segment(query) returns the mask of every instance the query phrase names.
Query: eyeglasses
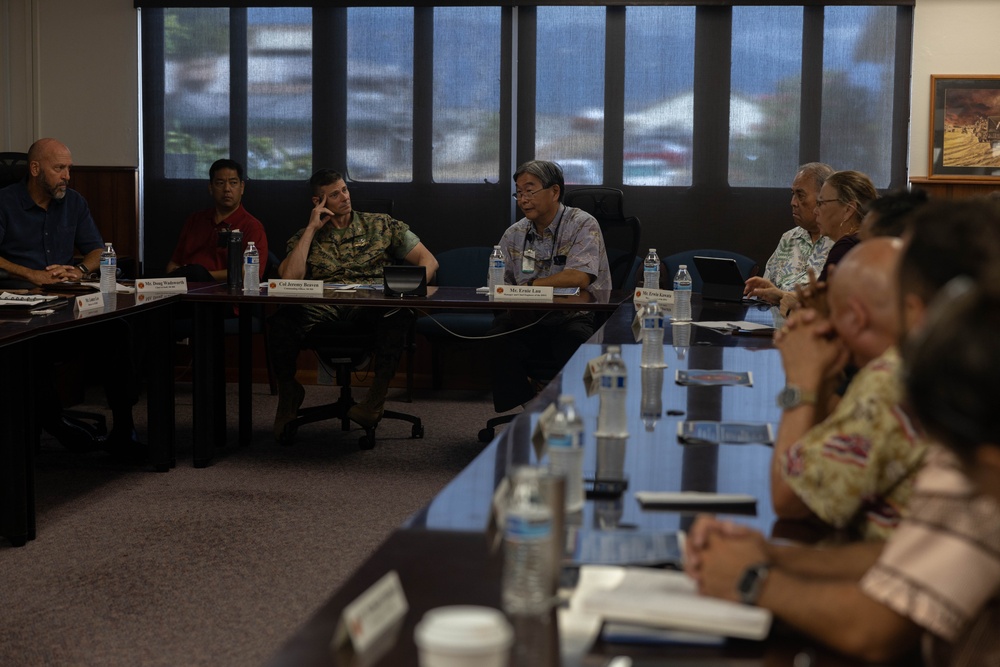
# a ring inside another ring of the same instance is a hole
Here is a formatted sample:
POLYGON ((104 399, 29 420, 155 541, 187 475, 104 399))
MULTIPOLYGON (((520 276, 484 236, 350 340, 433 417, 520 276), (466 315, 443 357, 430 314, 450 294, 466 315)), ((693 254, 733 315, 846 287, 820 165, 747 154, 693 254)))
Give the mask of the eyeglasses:
POLYGON ((840 199, 826 199, 816 198, 816 207, 819 208, 826 204, 835 202, 842 203, 840 199))
POLYGON ((549 185, 534 191, 517 191, 511 196, 516 200, 523 199, 531 201, 540 191, 551 188, 553 185, 549 185))

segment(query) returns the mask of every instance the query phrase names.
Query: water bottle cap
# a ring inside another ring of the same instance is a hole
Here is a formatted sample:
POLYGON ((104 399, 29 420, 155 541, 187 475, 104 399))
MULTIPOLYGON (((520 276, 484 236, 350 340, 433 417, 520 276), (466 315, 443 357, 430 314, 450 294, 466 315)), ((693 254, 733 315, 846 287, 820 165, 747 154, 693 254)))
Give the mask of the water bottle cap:
POLYGON ((687 269, 687 265, 685 264, 680 264, 679 267, 679 269, 687 269))

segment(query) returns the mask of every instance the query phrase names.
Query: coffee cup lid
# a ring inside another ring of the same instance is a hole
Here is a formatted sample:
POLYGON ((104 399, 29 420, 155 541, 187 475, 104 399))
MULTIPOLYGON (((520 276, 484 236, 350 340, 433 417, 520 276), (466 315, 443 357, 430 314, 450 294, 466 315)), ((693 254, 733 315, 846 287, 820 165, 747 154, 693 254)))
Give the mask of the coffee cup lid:
POLYGON ((490 607, 463 605, 436 608, 426 612, 415 630, 415 640, 418 647, 444 651, 466 653, 481 651, 485 649, 505 648, 511 644, 513 639, 513 631, 503 612, 490 607))

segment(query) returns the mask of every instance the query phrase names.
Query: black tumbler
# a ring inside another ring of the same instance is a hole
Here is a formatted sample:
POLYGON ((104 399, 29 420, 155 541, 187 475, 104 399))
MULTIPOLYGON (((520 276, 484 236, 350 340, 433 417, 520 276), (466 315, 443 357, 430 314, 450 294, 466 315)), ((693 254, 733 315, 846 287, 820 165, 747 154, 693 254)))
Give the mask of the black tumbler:
POLYGON ((230 230, 227 248, 227 286, 231 289, 242 289, 242 272, 243 252, 242 231, 238 230, 230 230))

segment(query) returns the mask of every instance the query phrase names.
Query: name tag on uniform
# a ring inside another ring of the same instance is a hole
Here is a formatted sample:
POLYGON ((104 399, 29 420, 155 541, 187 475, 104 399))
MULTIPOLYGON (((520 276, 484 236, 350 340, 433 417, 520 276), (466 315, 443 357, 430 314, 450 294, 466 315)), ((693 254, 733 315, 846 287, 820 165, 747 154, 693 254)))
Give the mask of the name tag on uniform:
POLYGON ((283 295, 304 295, 323 296, 323 280, 295 280, 275 279, 268 281, 268 295, 280 296, 283 295))

